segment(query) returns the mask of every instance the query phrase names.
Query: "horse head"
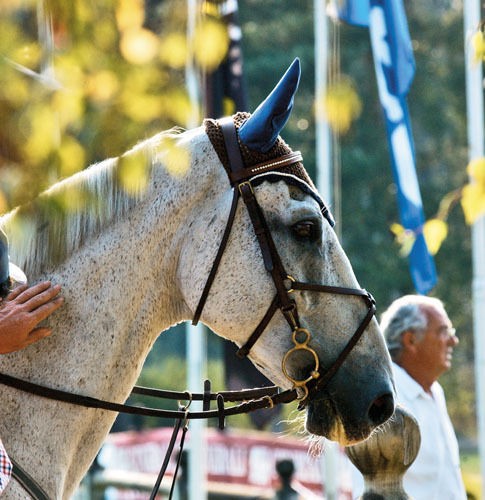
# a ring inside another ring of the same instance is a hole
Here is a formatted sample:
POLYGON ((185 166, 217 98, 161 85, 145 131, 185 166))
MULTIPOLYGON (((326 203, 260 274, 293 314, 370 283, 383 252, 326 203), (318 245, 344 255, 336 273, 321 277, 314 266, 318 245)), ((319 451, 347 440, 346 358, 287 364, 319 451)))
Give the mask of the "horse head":
MULTIPOLYGON (((185 291, 185 300, 195 311, 195 320, 201 319, 217 333, 236 342, 257 367, 275 383, 284 388, 296 389, 307 412, 306 425, 308 431, 348 445, 367 438, 374 428, 386 421, 394 411, 390 358, 374 315, 374 303, 370 295, 360 289, 349 262, 336 237, 332 218, 301 163, 301 156, 289 148, 279 135, 290 114, 300 75, 300 63, 296 59, 275 88, 252 115, 238 113, 229 120, 205 120, 206 131, 219 158, 226 170, 233 188, 233 214, 229 216, 224 235, 218 234, 210 246, 212 270, 202 265, 196 269, 182 258, 180 263, 197 275, 197 285, 185 291), (237 202, 242 197, 248 210, 237 202)), ((226 208, 223 213, 213 213, 210 223, 203 221, 205 234, 216 219, 228 217, 226 208)))

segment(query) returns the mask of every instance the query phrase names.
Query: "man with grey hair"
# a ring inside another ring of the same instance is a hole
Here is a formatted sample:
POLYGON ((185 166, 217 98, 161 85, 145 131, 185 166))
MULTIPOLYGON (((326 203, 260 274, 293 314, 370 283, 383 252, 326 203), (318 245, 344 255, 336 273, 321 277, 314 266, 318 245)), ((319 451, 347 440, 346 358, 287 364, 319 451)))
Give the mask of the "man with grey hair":
POLYGON ((437 379, 451 367, 453 349, 459 342, 443 304, 439 299, 418 295, 406 295, 393 302, 381 317, 381 326, 392 360, 398 403, 407 408, 417 419, 421 434, 421 445, 416 459, 404 476, 404 487, 408 494, 416 500, 446 499, 457 500, 466 498, 460 470, 458 443, 447 411, 444 393, 437 379))
MULTIPOLYGON (((408 495, 415 500, 459 500, 467 498, 460 471, 458 443, 447 411, 444 393, 437 379, 451 367, 453 349, 459 342, 443 304, 439 299, 418 295, 406 295, 394 301, 381 317, 381 326, 393 363, 393 371, 398 403, 412 413, 418 422, 421 435, 421 444, 417 457, 404 476, 404 488, 408 495)), ((354 498, 362 486, 362 480, 354 472, 354 498)))

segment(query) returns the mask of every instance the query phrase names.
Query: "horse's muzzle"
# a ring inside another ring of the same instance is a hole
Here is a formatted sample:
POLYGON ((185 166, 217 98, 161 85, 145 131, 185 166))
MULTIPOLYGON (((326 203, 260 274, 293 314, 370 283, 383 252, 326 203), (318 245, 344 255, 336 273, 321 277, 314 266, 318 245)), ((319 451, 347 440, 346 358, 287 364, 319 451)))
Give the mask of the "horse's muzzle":
POLYGON ((392 389, 384 387, 374 396, 369 397, 361 394, 356 395, 349 399, 341 396, 346 395, 331 396, 325 393, 318 395, 310 400, 307 405, 306 429, 313 434, 323 436, 331 440, 336 441, 345 446, 359 442, 367 438, 375 428, 383 424, 393 415, 395 407, 395 401, 392 389))

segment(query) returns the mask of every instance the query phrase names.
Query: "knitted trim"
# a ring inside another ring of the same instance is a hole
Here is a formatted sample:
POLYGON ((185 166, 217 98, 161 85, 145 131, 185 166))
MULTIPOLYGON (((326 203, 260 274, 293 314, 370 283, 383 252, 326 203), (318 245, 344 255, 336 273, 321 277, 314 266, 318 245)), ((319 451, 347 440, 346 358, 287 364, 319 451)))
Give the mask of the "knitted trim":
MULTIPOLYGON (((246 168, 270 160, 275 159, 292 151, 282 138, 278 137, 273 147, 266 153, 252 150, 238 140, 241 154, 246 168)), ((220 125, 217 120, 209 119, 205 119, 204 124, 206 132, 221 162, 229 175, 229 161, 220 125)), ((312 189, 317 191, 312 181, 301 162, 292 164, 277 170, 280 172, 293 175, 299 178, 309 185, 312 189)), ((236 128, 237 132, 240 127, 251 115, 245 112, 240 112, 232 116, 236 128)))

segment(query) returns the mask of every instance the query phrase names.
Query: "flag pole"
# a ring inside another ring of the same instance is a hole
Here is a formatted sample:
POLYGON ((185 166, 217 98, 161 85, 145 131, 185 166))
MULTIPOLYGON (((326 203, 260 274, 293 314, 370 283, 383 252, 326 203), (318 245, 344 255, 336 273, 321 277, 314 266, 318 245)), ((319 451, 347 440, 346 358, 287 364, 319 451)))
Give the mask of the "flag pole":
MULTIPOLYGON (((482 492, 485 487, 485 260, 484 256, 485 240, 485 216, 481 216, 471 227, 473 276, 472 285, 474 338, 476 399, 478 430, 478 438, 482 492)), ((482 64, 473 61, 473 50, 471 44, 471 36, 478 30, 480 23, 480 0, 464 0, 464 31, 466 86, 468 151, 470 161, 484 156, 484 144, 483 77, 482 64)))
MULTIPOLYGON (((331 158, 331 136, 329 126, 323 112, 323 104, 326 92, 327 82, 328 56, 328 19, 326 11, 326 0, 314 0, 314 11, 315 95, 316 110, 315 115, 316 169, 316 187, 329 207, 333 205, 331 158)), ((339 448, 336 443, 326 440, 321 465, 324 491, 326 500, 336 500, 339 488, 337 467, 339 454, 339 448)))
MULTIPOLYGON (((206 419, 195 419, 190 422, 189 433, 187 471, 183 471, 187 480, 187 495, 192 500, 207 500, 207 453, 205 437, 205 431, 207 424, 206 419)), ((190 392, 200 392, 202 382, 206 377, 207 368, 206 357, 206 330, 200 322, 195 327, 186 322, 187 368, 187 386, 190 392)), ((192 111, 188 120, 187 127, 193 128, 199 125, 200 93, 200 85, 198 75, 193 56, 193 44, 198 12, 198 0, 187 0, 187 31, 188 51, 185 72, 186 87, 192 111)), ((202 407, 202 402, 191 402, 191 411, 200 411, 202 407)))

